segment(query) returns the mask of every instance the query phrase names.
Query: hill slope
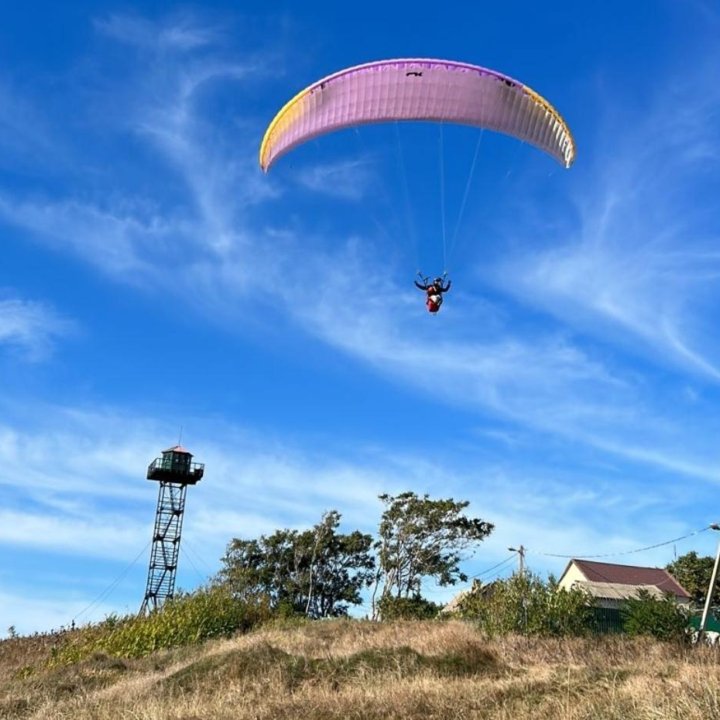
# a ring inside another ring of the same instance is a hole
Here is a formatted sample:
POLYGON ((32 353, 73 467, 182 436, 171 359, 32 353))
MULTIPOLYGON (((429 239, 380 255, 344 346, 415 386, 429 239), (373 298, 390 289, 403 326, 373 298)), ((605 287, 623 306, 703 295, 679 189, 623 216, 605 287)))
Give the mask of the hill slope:
POLYGON ((0 718, 73 720, 250 719, 345 720, 459 718, 581 718, 629 720, 635 718, 678 718, 696 720, 720 717, 720 664, 717 650, 709 648, 690 649, 644 640, 615 637, 591 639, 546 639, 519 637, 485 639, 470 625, 459 622, 402 622, 383 624, 350 620, 313 622, 295 627, 266 627, 229 640, 220 640, 131 660, 99 654, 70 666, 47 667, 51 645, 42 639, 22 638, 0 642, 0 718))

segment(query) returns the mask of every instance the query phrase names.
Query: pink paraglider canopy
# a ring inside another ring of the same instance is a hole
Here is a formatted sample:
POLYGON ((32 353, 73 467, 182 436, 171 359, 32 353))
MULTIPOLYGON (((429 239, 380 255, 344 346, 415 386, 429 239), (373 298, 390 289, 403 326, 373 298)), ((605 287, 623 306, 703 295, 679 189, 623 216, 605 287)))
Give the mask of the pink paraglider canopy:
POLYGON ((494 71, 466 63, 429 59, 397 59, 369 63, 344 70, 320 80, 299 93, 282 108, 267 128, 260 150, 260 165, 265 172, 281 156, 300 144, 325 133, 364 124, 396 120, 421 120, 454 123, 486 128, 510 135, 535 146, 549 154, 566 167, 570 167, 575 157, 575 145, 568 126, 557 111, 541 96, 518 81, 494 71))

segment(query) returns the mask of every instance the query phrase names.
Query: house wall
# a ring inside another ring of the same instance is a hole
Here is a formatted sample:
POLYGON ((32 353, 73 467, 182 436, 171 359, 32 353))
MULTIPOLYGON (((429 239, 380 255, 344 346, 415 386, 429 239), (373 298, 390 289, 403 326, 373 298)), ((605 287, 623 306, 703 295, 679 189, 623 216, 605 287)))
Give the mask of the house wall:
MULTIPOLYGON (((587 581, 588 578, 573 561, 570 565, 559 583, 559 587, 569 591, 576 582, 587 581)), ((593 605, 598 608, 618 610, 622 605, 624 601, 614 598, 604 598, 596 595, 593 599, 593 605)))
POLYGON ((585 581, 587 579, 573 561, 570 565, 559 583, 559 587, 569 591, 576 581, 585 581))

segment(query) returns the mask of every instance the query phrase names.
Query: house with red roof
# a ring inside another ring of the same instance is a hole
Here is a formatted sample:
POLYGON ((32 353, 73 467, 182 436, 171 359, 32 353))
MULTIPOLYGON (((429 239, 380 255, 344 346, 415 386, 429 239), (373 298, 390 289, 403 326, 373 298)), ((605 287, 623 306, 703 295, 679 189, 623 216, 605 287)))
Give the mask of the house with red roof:
POLYGON ((641 590, 645 590, 653 597, 661 599, 668 594, 674 597, 678 604, 689 605, 691 599, 690 595, 666 569, 657 568, 622 565, 578 559, 571 559, 558 582, 559 587, 569 589, 576 587, 584 590, 596 600, 597 607, 618 608, 625 600, 636 597, 641 590))

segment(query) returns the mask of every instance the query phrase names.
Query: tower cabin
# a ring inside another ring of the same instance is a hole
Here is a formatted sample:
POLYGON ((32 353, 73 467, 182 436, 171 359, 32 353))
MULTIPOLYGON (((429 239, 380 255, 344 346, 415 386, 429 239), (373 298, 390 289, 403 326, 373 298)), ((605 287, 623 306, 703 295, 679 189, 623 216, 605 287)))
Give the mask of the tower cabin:
POLYGON ((149 465, 146 479, 184 485, 195 485, 204 475, 204 464, 192 462, 193 455, 179 444, 162 452, 162 456, 156 459, 149 465))

